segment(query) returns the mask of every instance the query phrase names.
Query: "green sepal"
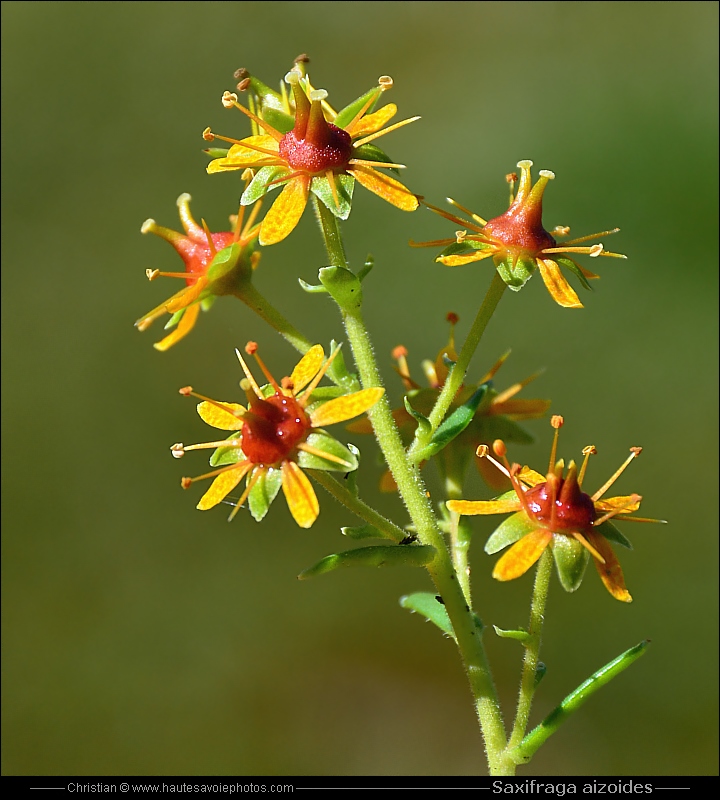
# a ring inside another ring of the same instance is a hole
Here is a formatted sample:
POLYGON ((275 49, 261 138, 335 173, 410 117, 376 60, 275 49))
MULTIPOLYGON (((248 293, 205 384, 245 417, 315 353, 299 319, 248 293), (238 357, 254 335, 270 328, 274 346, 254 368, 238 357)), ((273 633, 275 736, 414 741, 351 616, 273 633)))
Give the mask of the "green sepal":
POLYGON ((177 325, 181 321, 182 317, 187 309, 187 307, 179 310, 173 314, 164 326, 164 330, 167 330, 177 325))
MULTIPOLYGON (((249 494, 248 501, 250 511, 254 519, 259 522, 263 519, 272 503, 280 490, 282 483, 282 473, 280 469, 270 467, 260 475, 249 494)), ((248 474, 248 480, 251 480, 252 472, 248 474)))
POLYGON ((547 671, 547 665, 543 662, 538 662, 535 670, 534 683, 534 689, 538 689, 537 688, 544 677, 547 671))
POLYGON ((199 301, 203 312, 209 311, 212 306, 217 298, 216 294, 209 294, 202 297, 199 301))
POLYGON ((502 629, 495 625, 493 625, 496 634, 501 638, 506 638, 516 640, 525 645, 532 637, 530 633, 524 629, 506 630, 502 629))
POLYGON ((269 107, 263 107, 262 114, 262 119, 272 126, 279 132, 284 134, 290 131, 294 128, 295 120, 294 116, 289 114, 282 110, 269 107))
POLYGON ((486 384, 482 384, 464 404, 459 407, 438 427, 429 443, 413 456, 415 462, 426 460, 442 450, 470 424, 481 401, 488 388, 486 384))
POLYGON ((336 205, 334 196, 328 178, 324 176, 314 177, 310 185, 310 191, 319 198, 332 214, 340 219, 345 220, 349 217, 352 206, 352 199, 355 181, 354 176, 347 174, 336 174, 334 178, 338 195, 339 205, 336 205))
POLYGON ((616 526, 609 520, 594 528, 595 531, 603 536, 608 540, 632 550, 633 546, 630 542, 616 526))
POLYGON ((261 108, 263 112, 269 109, 284 110, 285 106, 282 96, 255 76, 243 69, 243 74, 250 79, 250 89, 260 102, 261 108))
POLYGON ((590 553, 581 543, 572 537, 556 533, 552 538, 551 547, 559 580, 564 590, 568 592, 573 592, 580 586, 590 559, 590 553))
POLYGON ((368 104, 365 114, 371 113, 375 105, 383 90, 380 86, 376 86, 355 100, 338 112, 337 117, 331 122, 338 127, 343 128, 351 122, 364 107, 368 104))
MULTIPOLYGON (((250 205, 265 195, 269 190, 268 184, 280 176, 283 172, 287 172, 287 168, 283 166, 265 166, 260 168, 244 191, 241 197, 241 205, 245 206, 250 205)), ((285 184, 284 182, 279 182, 269 188, 276 188, 285 184)))
POLYGON ((593 288, 577 264, 572 259, 554 254, 551 254, 551 259, 558 263, 561 266, 565 267, 576 275, 585 289, 593 291, 593 288))
POLYGON ((360 282, 356 275, 346 268, 337 266, 329 266, 319 269, 319 279, 342 309, 350 311, 358 310, 362 303, 362 291, 360 282))
MULTIPOLYGON (((490 555, 494 554, 517 541, 538 528, 538 524, 530 519, 524 511, 518 511, 506 519, 496 528, 487 541, 484 548, 485 552, 490 555)), ((514 490, 501 496, 497 499, 508 497, 516 497, 514 490)))
POLYGON ((418 592, 400 597, 399 603, 402 607, 414 613, 418 613, 437 626, 444 633, 454 638, 454 633, 451 622, 443 604, 438 601, 433 593, 425 592, 418 592))
POLYGON ((355 549, 327 556, 311 567, 298 574, 298 579, 302 580, 339 569, 357 566, 367 566, 376 567, 400 565, 418 567, 423 566, 433 560, 436 554, 436 549, 428 545, 379 545, 355 549))
POLYGON ((358 271, 357 275, 358 279, 362 282, 366 276, 370 273, 374 266, 374 256, 369 253, 362 268, 358 271))
MULTIPOLYGON (((354 157, 360 159, 379 163, 383 164, 394 163, 390 157, 380 148, 370 142, 354 149, 354 157)), ((387 167, 385 168, 399 176, 401 171, 395 167, 387 167)))
MULTIPOLYGON (((210 466, 217 467, 235 464, 247 459, 241 448, 236 446, 234 447, 223 446, 216 449, 211 456, 209 462, 210 466)), ((235 431, 225 438, 229 440, 238 439, 240 436, 240 431, 235 431)))
POLYGON ((244 247, 238 242, 222 249, 214 256, 208 268, 207 277, 212 293, 217 295, 232 294, 239 285, 250 280, 252 273, 251 263, 249 258, 244 257, 244 247))
POLYGON ((308 293, 328 293, 328 290, 324 286, 320 285, 316 285, 310 284, 306 282, 302 279, 298 278, 298 281, 302 289, 308 293))
POLYGON ((431 424, 426 416, 414 409, 410 403, 408 396, 404 396, 403 399, 404 404, 407 411, 417 423, 420 435, 425 436, 431 430, 431 424))
POLYGON ((437 258, 452 255, 466 255, 475 251, 491 249, 493 246, 479 241, 465 239, 460 242, 454 242, 442 250, 437 258))
POLYGON ((366 525, 354 527, 341 527, 341 533, 346 536, 353 539, 365 539, 369 538, 376 539, 381 539, 386 538, 377 528, 367 523, 366 525))
POLYGON ((350 472, 358 468, 358 460, 353 453, 336 439, 324 431, 313 430, 306 439, 307 444, 324 452, 342 459, 348 463, 342 464, 328 460, 303 450, 298 450, 297 457, 297 465, 303 469, 312 469, 330 471, 350 472))
MULTIPOLYGON (((353 392, 360 389, 360 385, 357 376, 347 369, 342 349, 335 357, 326 373, 329 379, 341 386, 345 392, 353 392)), ((330 353, 334 352, 338 344, 335 340, 331 340, 330 345, 330 353)))
POLYGON ((228 151, 229 153, 229 148, 212 147, 202 150, 207 155, 212 159, 223 158, 227 157, 228 151))
POLYGON ((334 386, 319 386, 313 389, 305 409, 308 414, 311 414, 314 409, 320 404, 340 396, 346 393, 342 387, 336 385, 334 386))
POLYGON ((507 286, 514 291, 519 291, 525 285, 532 275, 536 268, 536 264, 534 260, 530 258, 521 256, 514 260, 512 255, 507 255, 497 254, 493 259, 498 273, 507 286))

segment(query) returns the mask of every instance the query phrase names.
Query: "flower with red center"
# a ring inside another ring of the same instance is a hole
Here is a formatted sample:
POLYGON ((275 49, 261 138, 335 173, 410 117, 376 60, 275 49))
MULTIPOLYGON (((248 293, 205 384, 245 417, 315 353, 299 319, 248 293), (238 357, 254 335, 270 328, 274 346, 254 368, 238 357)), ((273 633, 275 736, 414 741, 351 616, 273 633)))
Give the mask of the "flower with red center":
POLYGON ((503 460, 505 467, 489 455, 487 447, 478 448, 478 456, 487 458, 512 482, 513 490, 491 501, 448 501, 447 505, 450 510, 463 515, 515 513, 501 524, 490 537, 485 547, 486 553, 493 554, 512 545, 494 566, 493 577, 501 581, 511 580, 524 574, 540 557, 547 547, 551 548, 561 585, 568 591, 574 591, 579 586, 591 555, 603 583, 612 596, 623 602, 631 602, 632 598, 626 588, 622 570, 609 541, 631 548, 630 543, 610 520, 644 522, 665 522, 631 516, 640 506, 641 496, 636 494, 607 498, 603 497, 632 460, 640 454, 642 448, 633 447, 626 461, 605 484, 591 496, 581 490, 589 456, 597 452, 593 445, 583 449, 585 458, 579 471, 572 460, 565 474, 563 460, 555 461, 559 429, 563 423, 563 417, 554 416, 551 421, 555 431, 548 472, 545 477, 526 467, 507 463, 505 443, 498 439, 493 445, 494 453, 503 460))
POLYGON ((208 310, 217 296, 235 293, 244 280, 248 280, 259 261, 260 253, 254 250, 259 228, 255 221, 260 206, 255 207, 243 226, 244 207, 236 217, 230 217, 235 227, 234 231, 210 233, 205 223, 198 225, 192 217, 189 207, 191 196, 185 192, 176 200, 185 234, 157 225, 154 219, 145 220, 141 229, 142 233, 154 233, 170 243, 185 262, 185 272, 171 273, 147 269, 146 274, 150 281, 158 277, 170 277, 184 279, 186 286, 137 321, 134 325, 143 332, 157 319, 166 314, 172 314, 165 329, 177 326, 174 331, 153 346, 160 351, 165 351, 188 334, 195 324, 201 308, 208 310))
POLYGON ((284 186, 262 223, 258 239, 261 245, 274 244, 284 239, 296 226, 312 192, 337 218, 346 219, 350 213, 354 180, 402 210, 413 211, 418 207, 418 198, 398 181, 378 171, 378 167, 396 170, 404 166, 392 162, 371 142, 380 137, 419 118, 415 116, 380 130, 395 114, 398 108, 391 103, 369 114, 380 95, 392 86, 392 79, 383 75, 378 86, 341 111, 336 113, 327 102, 327 91, 313 89, 297 67, 287 74, 286 80, 292 87, 294 110, 290 117, 275 110, 272 124, 240 104, 235 93, 225 92, 222 102, 226 108, 235 107, 247 115, 264 133, 237 140, 218 135, 207 129, 203 135, 207 141, 219 139, 233 144, 226 156, 214 159, 207 167, 208 173, 250 168, 258 171, 253 181, 243 194, 241 202, 247 206, 276 186, 284 186), (292 126, 285 131, 278 128, 285 118, 292 126))
MULTIPOLYGON (((510 289, 519 292, 537 268, 552 298, 563 307, 582 308, 579 298, 561 272, 561 265, 575 274, 586 289, 591 289, 588 279, 598 279, 598 275, 577 264, 571 256, 577 254, 585 254, 594 257, 627 258, 621 254, 605 251, 601 242, 587 247, 586 242, 617 232, 618 228, 558 243, 557 239, 568 235, 570 228, 558 226, 550 234, 542 225, 542 200, 546 184, 555 177, 551 171, 541 170, 539 180, 532 186, 530 169, 533 162, 527 160, 518 162, 521 173, 517 192, 505 213, 488 221, 473 213, 449 198, 449 202, 470 216, 470 221, 428 204, 429 208, 464 228, 457 232, 455 238, 417 243, 411 242, 412 247, 445 246, 446 250, 435 260, 448 266, 457 266, 491 257, 500 276, 510 289)), ((517 176, 511 173, 507 178, 513 187, 517 176)))
POLYGON ((198 503, 197 509, 207 510, 222 502, 247 475, 246 487, 237 501, 230 517, 248 500, 252 515, 258 521, 263 518, 281 486, 291 513, 298 526, 309 528, 318 516, 319 506, 313 487, 302 469, 353 471, 359 466, 356 455, 323 430, 324 426, 349 419, 370 409, 384 393, 383 388, 368 388, 340 397, 334 388, 316 389, 339 349, 335 349, 326 361, 321 345, 315 345, 302 357, 290 376, 278 384, 257 354, 257 344, 249 342, 245 351, 255 356, 269 383, 262 387, 257 384, 240 353, 236 351, 247 380, 249 402, 247 407, 234 403, 218 402, 197 394, 189 387, 180 390, 181 394, 201 399, 197 412, 205 422, 216 428, 233 432, 227 440, 190 445, 176 444, 170 449, 176 458, 191 450, 214 448, 215 452, 210 461, 215 470, 195 478, 182 478, 182 487, 187 488, 196 481, 213 477, 214 481, 198 503))
MULTIPOLYGON (((537 374, 515 383, 502 391, 497 391, 492 384, 494 377, 510 354, 508 350, 479 381, 462 385, 449 409, 450 414, 469 400, 481 386, 487 385, 487 389, 469 424, 450 444, 437 454, 436 460, 442 473, 464 474, 471 458, 478 446, 499 438, 521 444, 530 444, 534 439, 518 422, 544 416, 550 405, 550 400, 522 398, 515 396, 535 378, 537 374)), ((450 366, 458 360, 454 340, 454 329, 460 317, 451 311, 446 317, 451 326, 448 343, 440 349, 434 362, 428 359, 421 363, 428 385, 424 388, 411 377, 407 357, 407 349, 401 345, 395 348, 392 354, 397 363, 396 369, 405 387, 407 399, 414 410, 427 417, 433 408, 448 375, 450 366)), ((480 459, 475 461, 482 478, 493 489, 500 490, 508 487, 507 479, 485 460, 480 459)), ((403 436, 411 438, 417 423, 404 406, 393 411, 393 416, 403 436)), ((368 419, 361 419, 346 426, 351 432, 368 433, 373 432, 368 419)), ((393 492, 398 490, 390 472, 386 471, 381 477, 381 491, 393 492)))

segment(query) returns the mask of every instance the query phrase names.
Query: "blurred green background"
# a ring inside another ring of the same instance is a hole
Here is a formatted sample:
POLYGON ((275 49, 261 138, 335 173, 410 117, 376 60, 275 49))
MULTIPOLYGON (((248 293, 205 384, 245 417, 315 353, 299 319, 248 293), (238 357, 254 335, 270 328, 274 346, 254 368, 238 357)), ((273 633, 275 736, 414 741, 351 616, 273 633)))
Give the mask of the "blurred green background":
MULTIPOLYGON (((431 588, 423 570, 350 571, 299 583, 295 575, 324 555, 352 545, 338 533, 355 520, 318 489, 323 513, 311 531, 297 529, 280 498, 261 527, 243 512, 228 526, 224 507, 204 514, 193 509, 201 490, 180 491, 180 475, 201 473, 205 459, 171 460, 169 444, 204 440, 208 431, 176 388, 189 383, 210 396, 235 398, 239 372, 233 348, 255 338, 276 375, 287 374, 297 358, 286 344, 236 300, 222 298, 188 338, 165 355, 152 350, 162 325, 139 335, 132 322, 179 287, 168 281, 147 284, 145 268, 178 269, 180 262, 166 243, 139 234, 144 218, 177 228, 175 198, 190 191, 196 215, 221 230, 239 197, 237 174, 207 177, 200 133, 206 125, 235 137, 248 134, 247 122, 218 101, 241 65, 275 86, 299 52, 309 53, 312 80, 342 106, 389 73, 400 115, 424 118, 382 141, 392 157, 408 165, 403 177, 411 188, 439 205, 448 194, 489 218, 506 207, 505 175, 524 157, 558 175, 546 192, 546 225, 569 224, 577 236, 618 225, 623 231, 605 243, 630 259, 588 262, 603 275, 582 311, 562 310, 551 301, 539 278, 503 300, 470 371, 477 378, 509 346, 514 350, 497 383, 501 387, 545 367, 526 395, 553 398, 553 412, 565 414, 561 453, 574 458, 588 442, 599 447, 586 486, 600 486, 635 444, 646 448, 617 487, 643 494, 645 515, 668 518, 669 526, 625 526, 636 550, 620 553, 634 604, 613 602, 592 571, 575 596, 552 583, 543 655, 549 669, 532 716, 536 722, 592 671, 644 637, 654 641, 646 657, 597 696, 540 751, 525 775, 667 775, 716 774, 717 342, 717 4, 709 2, 342 2, 102 2, 6 2, 2 4, 3 171, 3 770, 5 774, 427 775, 482 774, 484 758, 465 681, 453 644, 397 605, 400 594, 431 588)), ((401 396, 388 353, 404 342, 414 371, 446 341, 445 312, 458 312, 462 338, 491 279, 488 263, 450 270, 432 262, 434 251, 409 249, 406 241, 452 235, 452 225, 424 210, 406 215, 360 189, 345 240, 355 266, 371 251, 378 265, 366 285, 366 316, 395 402, 401 396)), ((325 343, 343 334, 328 299, 302 293, 297 277, 313 282, 326 257, 310 212, 290 238, 265 252, 256 284, 312 338, 325 343)), ((530 576, 504 586, 490 580, 492 560, 481 551, 489 526, 480 520, 472 567, 478 608, 486 621, 506 628, 526 622, 530 576)), ((516 642, 486 637, 508 713, 514 703, 521 652, 516 642)), ((395 497, 374 495, 381 468, 369 437, 363 444, 362 494, 405 523, 395 497)), ((538 440, 511 455, 541 468, 546 463, 551 428, 541 420, 528 425, 538 440)), ((484 491, 473 477, 467 495, 484 491)))

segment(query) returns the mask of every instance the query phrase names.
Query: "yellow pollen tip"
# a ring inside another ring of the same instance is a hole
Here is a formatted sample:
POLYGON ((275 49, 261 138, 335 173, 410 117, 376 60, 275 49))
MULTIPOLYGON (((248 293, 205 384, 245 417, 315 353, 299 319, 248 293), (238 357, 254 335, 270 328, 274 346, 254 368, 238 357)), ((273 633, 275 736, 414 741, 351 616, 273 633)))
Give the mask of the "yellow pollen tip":
POLYGON ((147 218, 149 219, 145 220, 141 227, 141 233, 145 234, 152 231, 156 224, 155 220, 151 218, 147 218))
POLYGON ((516 183, 519 179, 519 176, 514 172, 506 174, 505 179, 508 184, 512 184, 516 183))
POLYGON ((602 243, 597 243, 590 248, 589 255, 591 257, 596 257, 600 255, 603 251, 604 247, 602 243))
POLYGON ((212 141, 216 138, 211 129, 211 128, 207 127, 208 128, 205 128, 202 134, 202 138, 207 141, 212 141))
POLYGON ((629 452, 633 453, 634 457, 635 457, 639 456, 643 449, 642 447, 631 447, 629 452))
POLYGON ((467 231, 465 230, 459 230, 455 232, 456 237, 456 241, 458 244, 462 243, 465 239, 467 235, 467 231))
POLYGON ((183 457, 185 453, 184 444, 182 443, 177 443, 172 445, 170 449, 173 457, 178 459, 183 457))
POLYGON ((533 162, 530 160, 525 159, 527 160, 518 161, 517 166, 520 169, 529 169, 533 166, 533 162))
POLYGON ((407 348, 403 345, 398 345, 392 350, 391 357, 396 360, 407 356, 408 352, 407 348))
POLYGON ((188 489, 192 482, 192 479, 188 477, 184 477, 182 478, 181 479, 181 487, 184 489, 188 489))
POLYGON ((382 90, 385 91, 393 87, 394 81, 392 77, 385 75, 378 77, 378 83, 382 90))
POLYGON ((244 349, 247 355, 253 355, 257 352, 258 348, 258 344, 253 341, 248 341, 244 349))
POLYGON ((552 235, 557 236, 565 236, 569 235, 570 231, 570 227, 566 226, 557 226, 552 230, 552 235))
POLYGON ((489 448, 486 444, 482 444, 477 447, 476 453, 477 457, 482 458, 487 456, 489 452, 489 448))
POLYGON ((189 396, 192 394, 193 390, 192 386, 185 386, 178 390, 181 395, 185 396, 189 396))
POLYGON ((584 456, 593 455, 597 454, 597 450, 594 445, 590 445, 583 448, 582 453, 584 456))
POLYGON ((223 94, 221 99, 222 105, 226 108, 232 108, 238 101, 237 95, 226 90, 223 94))
POLYGON ((145 272, 146 276, 150 282, 151 281, 153 280, 159 275, 160 271, 161 270, 155 269, 156 270, 146 269, 145 272))
POLYGON ((564 425, 564 418, 560 415, 552 415, 550 422, 551 426, 557 430, 564 425))

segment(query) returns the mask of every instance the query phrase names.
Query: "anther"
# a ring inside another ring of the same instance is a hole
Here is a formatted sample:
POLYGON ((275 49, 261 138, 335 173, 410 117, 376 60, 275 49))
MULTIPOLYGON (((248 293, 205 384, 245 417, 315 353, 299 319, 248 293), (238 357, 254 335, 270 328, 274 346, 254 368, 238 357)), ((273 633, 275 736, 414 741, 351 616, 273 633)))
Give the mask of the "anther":
POLYGON ((489 452, 489 447, 485 444, 480 444, 476 450, 477 457, 482 458, 487 456, 489 452))
POLYGON ((145 271, 146 276, 150 282, 151 281, 153 280, 160 274, 160 270, 156 269, 153 270, 148 268, 145 271))
POLYGON ((156 225, 156 221, 150 217, 149 219, 145 220, 141 227, 141 233, 145 234, 152 231, 152 230, 156 225))
POLYGON ((245 68, 238 68, 233 74, 234 79, 239 81, 249 77, 250 75, 249 71, 245 68))
POLYGON ((177 443, 172 445, 170 449, 173 457, 178 459, 184 457, 185 453, 184 443, 177 443))
POLYGON ((451 324, 454 325, 458 323, 459 321, 459 316, 454 312, 449 312, 446 316, 446 321, 451 324))
POLYGON ((563 426, 564 422, 564 418, 560 415, 552 415, 550 422, 551 426, 557 430, 558 429, 563 426))
POLYGON ((207 141, 212 141, 215 139, 215 135, 212 132, 210 127, 206 127, 203 132, 202 135, 203 139, 207 141))
POLYGON ((181 487, 184 489, 188 489, 192 482, 192 479, 188 477, 184 477, 182 478, 181 479, 181 487))
POLYGON ((506 174, 505 179, 508 184, 512 184, 516 183, 519 179, 519 176, 514 172, 506 174))
POLYGON ((597 450, 594 445, 590 445, 585 447, 581 451, 584 456, 594 455, 597 454, 597 450))
POLYGON ((455 232, 456 240, 457 244, 463 243, 467 235, 467 231, 465 230, 459 230, 455 232))
POLYGON ((236 104, 238 100, 237 95, 226 90, 223 94, 221 99, 222 105, 226 108, 231 108, 236 104))
POLYGON ((305 63, 309 63, 310 59, 308 55, 304 53, 303 52, 294 59, 294 63, 297 64, 305 63))
POLYGON ((179 389, 179 393, 184 396, 189 396, 192 394, 193 390, 192 386, 186 386, 179 389))
POLYGON ((243 92, 247 90, 251 83, 250 77, 242 79, 236 86, 236 89, 241 92, 243 92))
POLYGON ((569 235, 570 231, 570 227, 566 226, 557 226, 553 229, 552 234, 554 236, 565 236, 569 235))
POLYGON ((293 392, 292 391, 294 388, 294 381, 288 376, 281 378, 281 385, 283 389, 293 392))
POLYGON ((507 452, 507 448, 504 442, 500 439, 496 439, 492 445, 493 452, 500 458, 504 458, 507 452))
POLYGON ((255 171, 250 168, 246 168, 241 175, 242 180, 248 183, 252 181, 255 175, 255 171))
POLYGON ((394 82, 392 77, 385 75, 378 77, 378 83, 382 90, 385 91, 393 87, 394 82))
POLYGON ((639 456, 642 451, 643 447, 639 447, 635 446, 637 447, 632 447, 631 446, 630 451, 635 457, 639 456))
POLYGON ((603 251, 604 247, 602 243, 598 243, 590 247, 589 253, 588 253, 590 257, 596 257, 600 255, 603 251))
POLYGON ((244 349, 248 355, 253 355, 257 352, 258 348, 258 344, 253 341, 248 341, 244 349))
POLYGON ((392 349, 391 356, 394 360, 399 360, 399 359, 407 357, 408 353, 407 348, 403 345, 399 345, 392 349))

